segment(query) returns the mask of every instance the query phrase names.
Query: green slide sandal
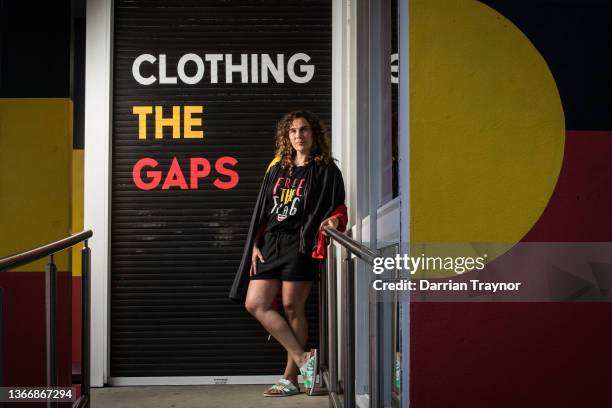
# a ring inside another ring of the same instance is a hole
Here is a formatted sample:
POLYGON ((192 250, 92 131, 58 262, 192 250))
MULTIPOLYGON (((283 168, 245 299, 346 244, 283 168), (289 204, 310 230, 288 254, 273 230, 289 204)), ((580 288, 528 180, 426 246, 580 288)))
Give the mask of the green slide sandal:
POLYGON ((292 382, 286 379, 282 378, 277 381, 277 383, 273 385, 262 394, 267 397, 284 397, 296 395, 300 393, 299 388, 295 386, 292 382))
POLYGON ((306 362, 299 370, 303 378, 305 388, 308 395, 312 395, 312 392, 314 388, 318 366, 318 353, 317 349, 311 349, 310 356, 306 362))

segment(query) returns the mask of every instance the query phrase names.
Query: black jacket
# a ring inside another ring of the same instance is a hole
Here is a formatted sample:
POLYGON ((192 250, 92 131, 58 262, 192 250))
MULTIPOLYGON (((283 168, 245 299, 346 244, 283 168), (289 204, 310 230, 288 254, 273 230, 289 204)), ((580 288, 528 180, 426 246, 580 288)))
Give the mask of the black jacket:
MULTIPOLYGON (((316 248, 318 230, 322 221, 329 216, 338 205, 344 204, 345 198, 344 184, 341 172, 334 162, 330 159, 329 163, 313 164, 308 167, 310 174, 306 177, 307 183, 305 190, 304 209, 301 223, 300 236, 300 253, 309 254, 316 248)), ((253 241, 259 228, 267 219, 266 211, 270 198, 267 193, 269 184, 275 180, 281 168, 278 162, 270 166, 263 180, 255 206, 243 252, 242 258, 229 295, 230 299, 239 302, 244 301, 249 281, 253 241)))

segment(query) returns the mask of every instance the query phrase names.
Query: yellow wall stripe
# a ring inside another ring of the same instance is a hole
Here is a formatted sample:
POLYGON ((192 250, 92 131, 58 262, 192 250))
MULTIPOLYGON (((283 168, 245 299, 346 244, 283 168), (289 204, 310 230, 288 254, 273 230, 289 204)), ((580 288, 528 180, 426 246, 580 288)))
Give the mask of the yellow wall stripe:
MULTIPOLYGON (((0 175, 0 257, 20 252, 68 236, 71 231, 71 189, 72 143, 72 103, 69 98, 0 98, 0 161, 2 168, 0 175)), ((55 261, 58 269, 63 271, 70 270, 70 250, 55 255, 55 261)), ((45 259, 16 269, 16 271, 44 271, 45 259)))

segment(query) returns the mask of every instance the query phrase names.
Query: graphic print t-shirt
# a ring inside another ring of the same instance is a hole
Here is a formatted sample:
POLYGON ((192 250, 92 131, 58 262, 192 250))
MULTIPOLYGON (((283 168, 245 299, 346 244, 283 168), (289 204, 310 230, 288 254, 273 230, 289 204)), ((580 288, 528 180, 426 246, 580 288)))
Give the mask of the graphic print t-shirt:
POLYGON ((308 168, 310 164, 293 168, 293 172, 290 174, 289 170, 281 170, 276 179, 271 184, 269 192, 271 196, 267 212, 268 216, 266 231, 270 232, 287 231, 299 231, 304 203, 304 191, 307 184, 308 168))

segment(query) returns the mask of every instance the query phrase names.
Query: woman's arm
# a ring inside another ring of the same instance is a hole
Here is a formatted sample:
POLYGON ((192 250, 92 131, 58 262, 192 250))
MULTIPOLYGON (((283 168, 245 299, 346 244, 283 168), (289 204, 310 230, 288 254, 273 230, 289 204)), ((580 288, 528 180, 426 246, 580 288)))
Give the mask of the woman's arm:
POLYGON ((345 231, 348 220, 347 212, 347 208, 343 203, 335 208, 328 218, 327 218, 321 223, 319 228, 324 235, 327 235, 323 229, 324 226, 328 225, 333 228, 337 229, 341 232, 345 231))
POLYGON ((326 224, 336 229, 341 232, 344 232, 348 223, 347 208, 343 203, 335 208, 331 215, 322 222, 317 237, 317 244, 315 248, 312 252, 312 258, 321 260, 326 258, 326 248, 327 244, 325 239, 326 233, 323 228, 326 224))

